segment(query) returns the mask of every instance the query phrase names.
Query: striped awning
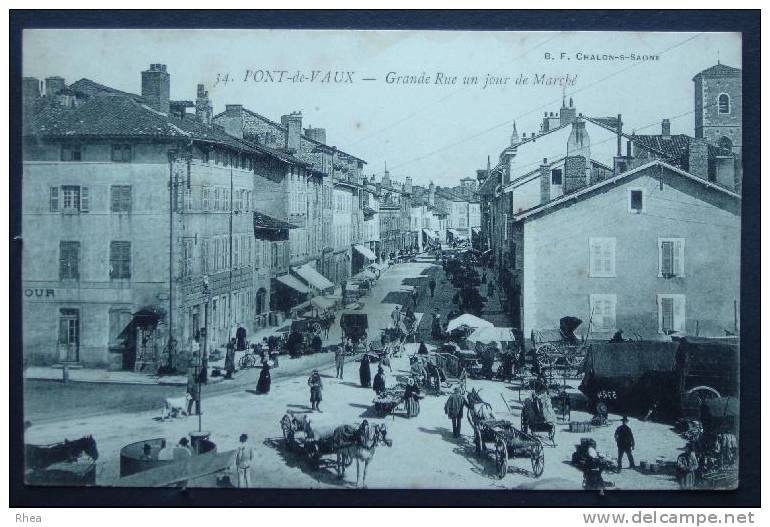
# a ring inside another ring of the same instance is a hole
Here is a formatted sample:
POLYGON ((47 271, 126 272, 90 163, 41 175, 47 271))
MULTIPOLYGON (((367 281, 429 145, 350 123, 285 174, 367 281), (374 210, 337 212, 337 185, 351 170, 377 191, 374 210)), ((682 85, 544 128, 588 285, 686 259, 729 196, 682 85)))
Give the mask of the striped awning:
POLYGON ((369 260, 374 261, 377 259, 376 255, 368 248, 362 245, 358 244, 359 245, 354 245, 354 249, 364 256, 366 258, 369 260))
POLYGON ((334 284, 321 274, 309 264, 305 264, 305 265, 298 267, 292 269, 297 275, 309 285, 321 291, 328 289, 333 288, 334 284))

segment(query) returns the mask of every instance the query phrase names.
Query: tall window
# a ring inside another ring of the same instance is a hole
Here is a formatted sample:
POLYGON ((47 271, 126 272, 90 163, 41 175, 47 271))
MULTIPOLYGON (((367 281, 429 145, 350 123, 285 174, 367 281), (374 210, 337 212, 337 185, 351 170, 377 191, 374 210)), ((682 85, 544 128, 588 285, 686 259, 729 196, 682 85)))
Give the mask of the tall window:
POLYGON ((600 331, 609 331, 616 328, 616 295, 612 294, 592 294, 590 297, 590 313, 592 329, 600 331))
POLYGON ((132 149, 130 144, 112 144, 112 162, 131 162, 132 158, 132 149))
POLYGON ((615 263, 615 238, 589 238, 589 248, 590 252, 589 259, 589 276, 594 277, 612 277, 616 276, 615 263))
POLYGON ((59 271, 60 279, 79 279, 79 268, 80 242, 76 241, 60 241, 60 269, 59 271))
POLYGON ((127 279, 131 277, 131 244, 127 241, 112 241, 110 244, 110 279, 127 279))
POLYGON ((679 294, 658 294, 658 314, 659 332, 666 334, 670 334, 674 332, 684 332, 686 327, 685 306, 685 295, 679 294))
POLYGON ((628 207, 629 212, 638 213, 642 213, 645 209, 644 194, 643 190, 639 189, 630 189, 628 195, 629 202, 628 207))
POLYGON ((728 94, 723 93, 718 96, 718 110, 720 114, 730 114, 730 98, 728 94))
POLYGON ((113 185, 111 188, 111 212, 131 212, 132 201, 131 200, 132 187, 129 185, 113 185))
POLYGON ((659 238, 658 242, 659 252, 659 271, 658 276, 663 278, 684 277, 684 254, 685 240, 682 238, 659 238))
POLYGON ((61 147, 61 161, 72 162, 78 161, 82 161, 82 146, 79 144, 63 144, 61 147))
MULTIPOLYGON (((62 211, 66 213, 87 212, 89 209, 89 191, 88 187, 84 187, 71 185, 61 186, 61 203, 62 211)), ((54 186, 51 190, 51 210, 58 211, 59 201, 59 192, 54 186), (54 210, 54 204, 58 209, 54 210), (53 198, 55 193, 56 199, 53 198)))
POLYGON ((183 245, 183 257, 182 276, 188 276, 192 275, 193 269, 193 240, 184 240, 183 245))

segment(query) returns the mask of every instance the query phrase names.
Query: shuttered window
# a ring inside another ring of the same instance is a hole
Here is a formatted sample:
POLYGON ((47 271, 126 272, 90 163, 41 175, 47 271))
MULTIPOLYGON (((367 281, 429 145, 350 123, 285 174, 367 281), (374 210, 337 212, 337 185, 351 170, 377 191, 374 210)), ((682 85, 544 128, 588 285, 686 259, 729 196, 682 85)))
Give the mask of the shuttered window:
POLYGON ((589 238, 589 275, 592 277, 616 277, 615 261, 616 251, 616 243, 615 238, 589 238))
POLYGON ((676 332, 684 332, 686 328, 685 295, 679 294, 658 294, 658 312, 659 332, 666 334, 670 334, 676 332))
POLYGON ((80 242, 76 241, 60 241, 60 279, 79 279, 79 266, 80 242))
POLYGON ((130 185, 111 185, 111 212, 131 212, 132 204, 132 189, 130 185))
POLYGON ((127 241, 112 241, 110 244, 110 279, 127 279, 131 277, 131 243, 127 241))
POLYGON ((50 212, 59 212, 59 187, 50 187, 50 212))
POLYGON ((131 162, 132 158, 132 150, 130 144, 112 144, 112 162, 131 162))
POLYGON ((682 238, 662 238, 658 240, 659 250, 659 271, 658 276, 663 278, 684 277, 684 254, 685 240, 682 238))

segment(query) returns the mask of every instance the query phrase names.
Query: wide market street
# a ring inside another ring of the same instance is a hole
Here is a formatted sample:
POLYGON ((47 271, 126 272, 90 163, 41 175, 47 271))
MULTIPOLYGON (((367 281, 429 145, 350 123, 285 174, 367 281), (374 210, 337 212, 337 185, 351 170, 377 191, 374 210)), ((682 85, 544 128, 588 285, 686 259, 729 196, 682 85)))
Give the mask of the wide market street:
MULTIPOLYGON (((256 487, 355 487, 355 462, 341 481, 331 467, 314 470, 302 455, 285 450, 279 421, 286 412, 311 414, 307 376, 314 366, 319 368, 324 382, 322 413, 314 413, 312 418, 340 424, 358 424, 364 419, 386 425, 393 447, 378 447, 368 470, 366 484, 368 488, 581 488, 583 474, 569 464, 570 457, 581 436, 589 435, 596 440, 598 451, 611 459, 616 455, 613 433, 620 420, 618 415, 610 415, 610 424, 585 434, 569 433, 567 423, 558 423, 555 447, 545 447, 545 468, 542 477, 534 479, 529 459, 511 459, 508 475, 500 480, 495 474, 493 456, 477 457, 469 424, 464 418, 461 438, 452 438, 450 421, 443 412, 446 396, 425 396, 418 416, 409 420, 401 415, 378 418, 372 408, 373 390, 359 386, 359 363, 347 362, 343 380, 334 379, 333 354, 326 353, 294 360, 282 357, 281 366, 274 370, 272 388, 268 395, 256 395, 254 389, 259 369, 237 372, 236 379, 204 387, 202 424, 221 453, 236 448, 241 433, 248 433, 255 454, 251 484, 256 487)), ((199 428, 197 416, 159 421, 163 398, 183 395, 184 387, 70 383, 66 385, 49 381, 33 381, 25 386, 26 419, 30 421, 25 442, 39 445, 93 434, 99 449, 97 484, 114 484, 119 475, 119 451, 126 444, 162 436, 173 442, 199 428), (58 403, 45 409, 40 398, 58 403)), ((360 312, 368 314, 370 338, 390 324, 390 315, 395 303, 406 303, 405 285, 423 283, 417 310, 419 317, 437 307, 445 318, 455 291, 439 267, 426 260, 393 265, 383 273, 367 297, 360 312), (430 299, 426 277, 434 273, 438 283, 435 298, 430 299)), ((684 443, 667 425, 631 419, 630 425, 636 437, 635 461, 655 462, 658 458, 675 459, 684 443)), ((518 383, 469 379, 468 388, 478 388, 483 398, 491 404, 497 419, 510 419, 518 427, 522 401, 530 392, 518 389, 518 383)), ((626 469, 606 476, 619 489, 678 489, 672 476, 652 475, 626 469)), ((396 376, 410 369, 406 354, 392 360, 392 372, 386 368, 388 386, 396 383, 396 376)), ((503 325, 497 302, 491 301, 484 315, 497 325, 503 325)), ((419 329, 426 342, 430 332, 430 315, 421 320, 419 329)), ((324 344, 340 342, 340 330, 337 323, 324 344)), ((572 421, 588 421, 591 414, 572 410, 572 421)), ((578 400, 579 391, 570 390, 578 400)))

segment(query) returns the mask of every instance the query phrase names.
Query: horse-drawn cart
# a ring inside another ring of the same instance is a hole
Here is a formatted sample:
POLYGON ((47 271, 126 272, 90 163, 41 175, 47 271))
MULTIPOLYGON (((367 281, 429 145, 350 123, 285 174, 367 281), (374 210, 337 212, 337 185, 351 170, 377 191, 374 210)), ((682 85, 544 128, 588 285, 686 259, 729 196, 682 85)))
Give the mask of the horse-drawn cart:
POLYGON ((356 344, 361 341, 366 341, 368 337, 368 318, 366 314, 360 313, 343 313, 340 320, 340 324, 342 331, 343 339, 350 338, 354 344, 356 344))
POLYGON ((536 362, 551 382, 555 375, 560 372, 564 378, 576 378, 580 375, 587 351, 587 345, 576 337, 575 330, 583 323, 579 318, 569 316, 560 318, 560 327, 556 329, 548 329, 532 330, 531 337, 533 354, 536 362))
POLYGON ((478 455, 485 455, 488 449, 487 444, 492 443, 495 463, 495 472, 498 478, 503 479, 508 472, 509 460, 513 458, 528 458, 531 464, 532 474, 536 479, 542 475, 544 468, 544 451, 541 439, 537 436, 517 429, 511 421, 496 419, 491 411, 491 406, 482 400, 477 391, 473 389, 468 393, 467 400, 469 406, 468 419, 474 431, 474 441, 478 455))
POLYGON ((404 395, 405 385, 401 384, 397 384, 396 386, 386 389, 377 396, 373 401, 376 414, 381 417, 392 415, 399 411, 405 411, 405 404, 404 395))

